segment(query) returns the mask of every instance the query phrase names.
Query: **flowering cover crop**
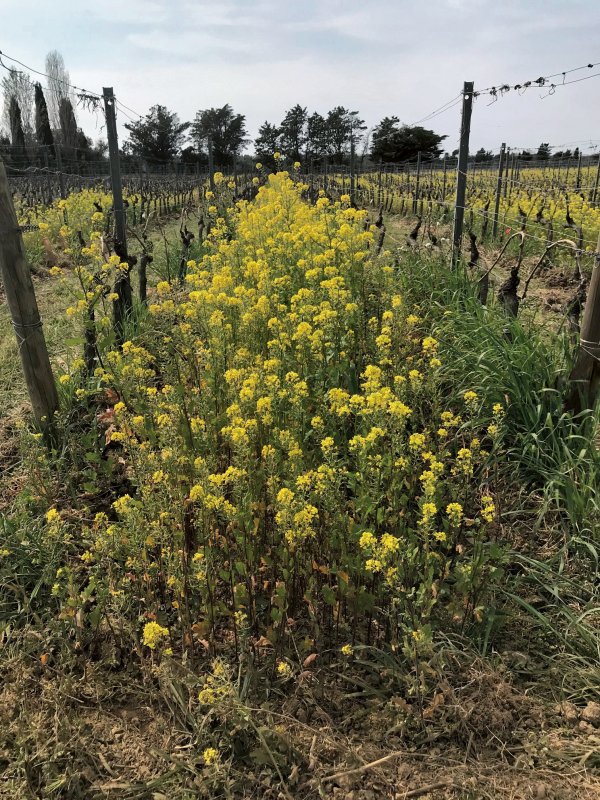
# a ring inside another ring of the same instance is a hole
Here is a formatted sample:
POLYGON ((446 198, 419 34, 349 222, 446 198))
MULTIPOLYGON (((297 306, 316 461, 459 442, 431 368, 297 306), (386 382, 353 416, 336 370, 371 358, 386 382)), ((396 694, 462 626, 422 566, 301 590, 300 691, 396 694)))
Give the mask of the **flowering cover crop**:
POLYGON ((53 258, 70 260, 79 247, 78 230, 87 242, 93 231, 101 231, 106 226, 107 212, 112 206, 112 199, 110 195, 102 191, 86 189, 69 195, 66 199, 55 200, 50 206, 38 205, 32 209, 22 205, 17 200, 16 209, 20 224, 37 224, 40 230, 26 232, 24 236, 29 258, 34 265, 53 258), (99 212, 94 204, 104 210, 99 212))
MULTIPOLYGON (((184 284, 159 283, 137 337, 104 356, 95 379, 119 394, 108 439, 118 453, 131 488, 84 529, 81 562, 62 571, 54 592, 73 615, 81 600, 75 587, 87 574, 97 606, 113 626, 134 626, 149 649, 188 650, 199 640, 236 642, 265 636, 280 649, 291 626, 304 635, 306 644, 376 640, 409 653, 427 647, 437 627, 477 623, 485 614, 484 586, 500 573, 492 537, 496 516, 487 458, 502 436, 504 407, 483 408, 475 387, 454 408, 447 407, 436 339, 398 293, 398 278, 389 253, 373 256, 375 232, 364 213, 350 207, 348 196, 333 204, 323 196, 313 206, 304 199, 306 188, 282 172, 270 177, 253 202, 231 203, 231 195, 217 193, 212 210, 214 221, 202 258, 189 262, 184 284)), ((48 519, 49 535, 56 535, 63 523, 55 510, 48 519)))

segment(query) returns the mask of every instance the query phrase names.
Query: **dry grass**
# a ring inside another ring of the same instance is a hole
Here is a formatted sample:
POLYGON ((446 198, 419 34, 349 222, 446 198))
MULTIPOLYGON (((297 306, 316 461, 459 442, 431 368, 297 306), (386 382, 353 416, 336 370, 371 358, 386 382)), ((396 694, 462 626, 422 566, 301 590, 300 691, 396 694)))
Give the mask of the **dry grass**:
POLYGON ((333 679, 321 670, 291 688, 292 698, 281 704, 271 700, 249 709, 257 725, 270 728, 269 745, 285 781, 281 784, 268 761, 250 752, 228 759, 217 777, 202 765, 191 705, 185 713, 174 701, 173 691, 182 692, 174 674, 156 679, 133 672, 111 672, 100 664, 81 663, 62 669, 59 664, 41 666, 38 632, 20 641, 19 654, 3 658, 0 697, 0 798, 140 799, 216 797, 306 798, 331 797, 362 799, 425 797, 451 800, 529 800, 533 798, 590 800, 600 797, 600 777, 589 769, 599 736, 535 702, 481 662, 474 665, 461 686, 447 687, 449 702, 439 705, 423 734, 411 738, 396 729, 403 710, 393 698, 377 705, 364 698, 361 703, 368 714, 348 713, 349 704, 336 704, 335 679, 324 693, 321 681, 333 679), (463 741, 451 735, 453 718, 463 728, 463 741))

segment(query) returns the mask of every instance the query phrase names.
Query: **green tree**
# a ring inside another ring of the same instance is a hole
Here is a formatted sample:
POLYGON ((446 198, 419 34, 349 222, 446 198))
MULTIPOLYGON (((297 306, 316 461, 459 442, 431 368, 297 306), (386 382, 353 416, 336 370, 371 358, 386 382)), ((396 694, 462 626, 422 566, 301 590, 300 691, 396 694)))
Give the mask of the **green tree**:
POLYGON ((396 138, 400 131, 399 118, 395 116, 390 117, 386 116, 381 121, 374 129, 372 133, 372 140, 371 157, 375 160, 389 163, 396 160, 396 138))
POLYGON ((474 157, 475 163, 479 163, 488 162, 493 160, 493 155, 491 151, 487 151, 482 146, 476 153, 474 157))
POLYGON ((191 123, 181 123, 177 114, 169 111, 164 105, 154 105, 143 119, 124 125, 129 132, 129 139, 125 144, 125 150, 130 154, 157 163, 167 163, 175 158, 179 154, 186 137, 186 133, 191 123))
POLYGON ((302 152, 307 140, 307 123, 308 117, 306 108, 297 104, 287 111, 279 127, 280 141, 280 147, 282 154, 292 161, 300 161, 302 156, 302 152))
POLYGON ((236 158, 247 142, 247 133, 245 125, 245 116, 241 114, 236 114, 229 103, 220 108, 214 108, 198 111, 191 127, 192 137, 199 153, 204 153, 210 139, 212 143, 214 163, 219 166, 231 166, 236 158))
POLYGON ((569 159, 573 157, 573 152, 569 149, 563 151, 555 151, 551 158, 555 159, 569 159))
POLYGON ((443 151, 439 144, 448 136, 437 134, 433 131, 419 126, 400 125, 398 117, 386 117, 374 128, 372 136, 371 157, 374 161, 387 163, 404 161, 416 157, 419 151, 425 157, 437 158, 443 151))
POLYGON ((538 148, 536 156, 537 160, 549 160, 551 153, 551 149, 549 143, 541 143, 538 148))
POLYGON ((16 155, 26 156, 25 137, 22 122, 21 111, 17 99, 13 95, 9 102, 9 119, 11 144, 16 155))
POLYGON ((62 143, 65 148, 70 149, 77 147, 77 135, 78 131, 77 124, 71 100, 67 97, 60 98, 59 113, 60 128, 62 143))
POLYGON ((313 157, 321 157, 327 154, 327 126, 325 118, 316 111, 307 118, 306 135, 306 159, 313 157))
POLYGON ((256 159, 269 168, 274 168, 275 162, 273 156, 275 152, 279 150, 280 144, 280 132, 278 127, 266 121, 259 128, 257 137, 254 142, 255 152, 256 159))
POLYGON ((325 129, 324 133, 326 153, 339 162, 343 162, 345 157, 349 151, 352 139, 356 148, 362 138, 362 133, 366 128, 363 120, 359 118, 357 111, 350 111, 342 106, 338 106, 328 112, 325 122, 325 129))
POLYGON ((48 110, 41 84, 39 82, 35 84, 35 128, 36 140, 38 144, 50 147, 55 143, 50 124, 48 110))
POLYGON ((94 144, 90 138, 80 129, 78 129, 76 141, 77 151, 77 160, 84 163, 87 162, 107 160, 108 145, 106 141, 100 139, 94 144))

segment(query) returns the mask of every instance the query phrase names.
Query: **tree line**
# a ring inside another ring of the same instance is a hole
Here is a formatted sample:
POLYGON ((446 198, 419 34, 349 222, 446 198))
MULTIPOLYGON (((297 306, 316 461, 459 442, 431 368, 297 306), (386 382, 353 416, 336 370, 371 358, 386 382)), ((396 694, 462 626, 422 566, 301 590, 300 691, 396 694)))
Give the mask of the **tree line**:
MULTIPOLYGON (((419 126, 402 125, 397 117, 386 117, 370 131, 357 112, 339 105, 323 115, 297 104, 284 113, 282 121, 277 124, 266 121, 261 125, 254 141, 254 158, 269 167, 274 167, 274 153, 291 162, 327 161, 337 164, 348 163, 352 155, 361 160, 367 157, 376 162, 398 162, 416 157, 419 151, 425 157, 439 157, 442 152, 441 143, 446 137, 419 126)), ((197 162, 206 164, 211 157, 215 164, 226 167, 234 163, 252 141, 248 135, 245 116, 236 112, 228 103, 221 107, 198 111, 193 122, 181 122, 178 115, 162 105, 154 105, 145 117, 125 125, 130 134, 124 148, 126 153, 152 162, 167 163, 178 157, 185 163, 197 162)))

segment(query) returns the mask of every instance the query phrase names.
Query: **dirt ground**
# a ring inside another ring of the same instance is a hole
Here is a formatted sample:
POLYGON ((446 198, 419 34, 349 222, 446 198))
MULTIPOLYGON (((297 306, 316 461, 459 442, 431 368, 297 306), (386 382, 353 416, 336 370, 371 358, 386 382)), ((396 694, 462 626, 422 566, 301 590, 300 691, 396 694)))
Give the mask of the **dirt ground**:
MULTIPOLYGON (((51 661, 33 657, 40 644, 33 639, 22 643, 18 657, 4 658, 0 668, 0 799, 32 798, 185 800, 196 797, 269 798, 342 798, 346 800, 402 800, 419 796, 433 800, 582 800, 600 799, 600 707, 544 706, 499 676, 479 667, 471 669, 463 686, 444 689, 444 699, 433 704, 425 735, 409 735, 400 723, 405 704, 393 696, 383 702, 363 697, 349 699, 335 681, 325 692, 318 690, 323 675, 317 668, 290 687, 289 696, 252 708, 254 721, 273 730, 271 745, 284 780, 279 781, 267 759, 256 757, 254 751, 231 756, 216 770, 202 765, 200 734, 191 705, 174 703, 173 684, 183 696, 174 674, 157 682, 140 680, 140 674, 111 671, 83 660, 69 674, 51 661)), ((239 738, 241 730, 231 727, 231 735, 239 738)))

